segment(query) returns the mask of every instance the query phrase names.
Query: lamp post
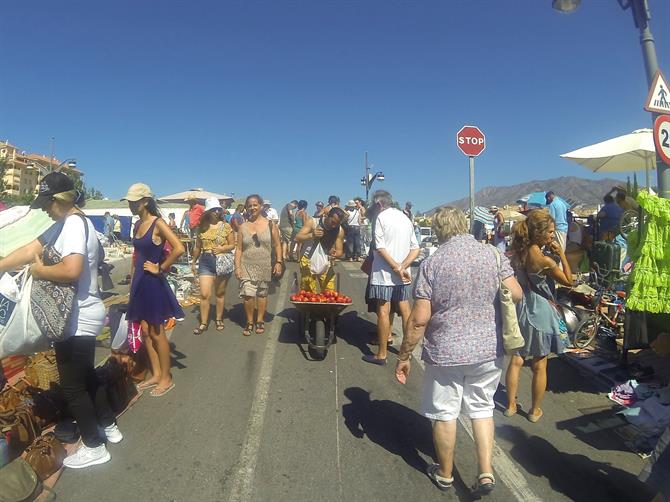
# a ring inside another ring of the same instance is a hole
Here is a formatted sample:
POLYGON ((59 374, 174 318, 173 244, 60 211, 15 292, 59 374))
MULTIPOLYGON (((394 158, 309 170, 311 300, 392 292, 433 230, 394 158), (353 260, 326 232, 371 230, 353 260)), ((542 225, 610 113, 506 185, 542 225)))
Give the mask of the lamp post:
MULTIPOLYGON (((654 38, 649 27, 650 13, 648 4, 648 0, 617 0, 623 10, 630 8, 632 13, 634 22, 640 33, 640 40, 646 73, 648 87, 651 87, 656 73, 658 69, 658 65, 654 38)), ((670 198, 670 168, 657 153, 656 158, 657 180, 657 187, 659 196, 663 198, 670 198)), ((579 6, 582 0, 552 0, 552 5, 555 10, 562 13, 573 13, 579 6)), ((652 112, 652 125, 656 119, 658 114, 652 112)))
POLYGON ((73 169, 77 168, 77 162, 75 158, 71 158, 63 161, 55 168, 51 168, 51 166, 47 166, 40 163, 34 160, 29 162, 26 166, 28 169, 32 169, 36 168, 42 173, 48 174, 52 172, 59 172, 66 164, 68 168, 73 169))
POLYGON ((368 152, 365 152, 365 176, 361 180, 361 185, 365 186, 366 194, 365 201, 366 199, 366 205, 369 201, 369 195, 370 189, 372 185, 375 180, 384 181, 385 177, 383 172, 379 171, 374 174, 374 176, 371 172, 371 167, 373 166, 368 163, 368 152))

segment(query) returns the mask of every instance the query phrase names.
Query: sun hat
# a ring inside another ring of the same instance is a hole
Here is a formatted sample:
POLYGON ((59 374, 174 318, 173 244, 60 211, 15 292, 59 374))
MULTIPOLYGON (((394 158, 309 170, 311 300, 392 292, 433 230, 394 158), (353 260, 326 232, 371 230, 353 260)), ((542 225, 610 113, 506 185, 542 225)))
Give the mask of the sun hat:
POLYGON ((210 197, 205 200, 205 211, 209 211, 215 209, 223 209, 218 199, 214 197, 210 197))
POLYGON ((66 175, 60 172, 53 172, 46 175, 41 181, 39 187, 38 195, 35 200, 31 203, 30 207, 33 209, 41 209, 48 205, 51 201, 51 197, 57 194, 74 190, 74 182, 66 175))
POLYGON ((126 195, 121 199, 122 201, 126 200, 131 202, 135 202, 140 200, 144 198, 153 198, 154 196, 149 186, 143 183, 135 183, 129 187, 126 195))
POLYGON ((355 207, 355 201, 353 200, 349 200, 346 205, 348 207, 355 207))

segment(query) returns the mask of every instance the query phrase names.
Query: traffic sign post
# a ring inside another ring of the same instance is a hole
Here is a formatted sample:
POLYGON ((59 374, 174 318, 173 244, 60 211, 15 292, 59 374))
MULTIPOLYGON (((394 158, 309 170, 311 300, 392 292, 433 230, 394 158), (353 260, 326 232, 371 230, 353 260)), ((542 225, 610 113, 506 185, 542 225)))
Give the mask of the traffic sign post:
POLYGON ((654 122, 653 134, 657 155, 668 165, 670 165, 670 116, 666 115, 659 115, 654 122))
POLYGON ((457 135, 457 145, 464 155, 469 156, 470 196, 470 231, 473 232, 474 220, 474 157, 478 156, 483 152, 486 147, 485 136, 481 130, 475 126, 466 125, 460 129, 457 135))

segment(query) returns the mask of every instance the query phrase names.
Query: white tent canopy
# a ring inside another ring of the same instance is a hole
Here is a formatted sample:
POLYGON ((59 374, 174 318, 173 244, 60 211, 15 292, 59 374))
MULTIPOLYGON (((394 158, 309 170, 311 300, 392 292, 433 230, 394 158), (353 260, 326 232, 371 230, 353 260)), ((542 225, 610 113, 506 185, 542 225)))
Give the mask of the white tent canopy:
POLYGON ((159 200, 166 202, 180 202, 182 203, 190 199, 195 199, 202 203, 205 199, 213 197, 221 201, 228 200, 232 201, 234 198, 228 195, 211 192, 200 188, 194 188, 189 190, 173 194, 160 197, 159 200))
POLYGON ((588 146, 560 155, 560 157, 573 161, 594 172, 604 173, 627 172, 645 170, 647 179, 647 187, 650 183, 650 169, 656 168, 656 152, 651 129, 638 129, 631 133, 588 146))

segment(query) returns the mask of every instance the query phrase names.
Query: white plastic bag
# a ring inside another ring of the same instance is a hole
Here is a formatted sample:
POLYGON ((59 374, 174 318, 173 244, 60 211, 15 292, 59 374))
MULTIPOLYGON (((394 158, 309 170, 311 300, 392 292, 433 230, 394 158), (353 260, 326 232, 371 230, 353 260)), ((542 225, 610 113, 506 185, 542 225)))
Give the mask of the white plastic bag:
POLYGON ((27 355, 48 349, 49 345, 47 338, 43 336, 31 312, 30 303, 30 295, 33 280, 26 266, 22 271, 15 275, 4 274, 0 280, 0 287, 4 293, 0 293, 0 359, 13 355, 27 355))
POLYGON ((328 269, 330 265, 329 257, 328 256, 323 249, 319 242, 314 250, 310 258, 310 270, 313 274, 318 275, 325 273, 328 269))
POLYGON ((128 336, 128 323, 126 319, 126 314, 122 313, 120 318, 118 326, 111 343, 111 349, 115 350, 119 350, 124 347, 127 342, 128 336))

